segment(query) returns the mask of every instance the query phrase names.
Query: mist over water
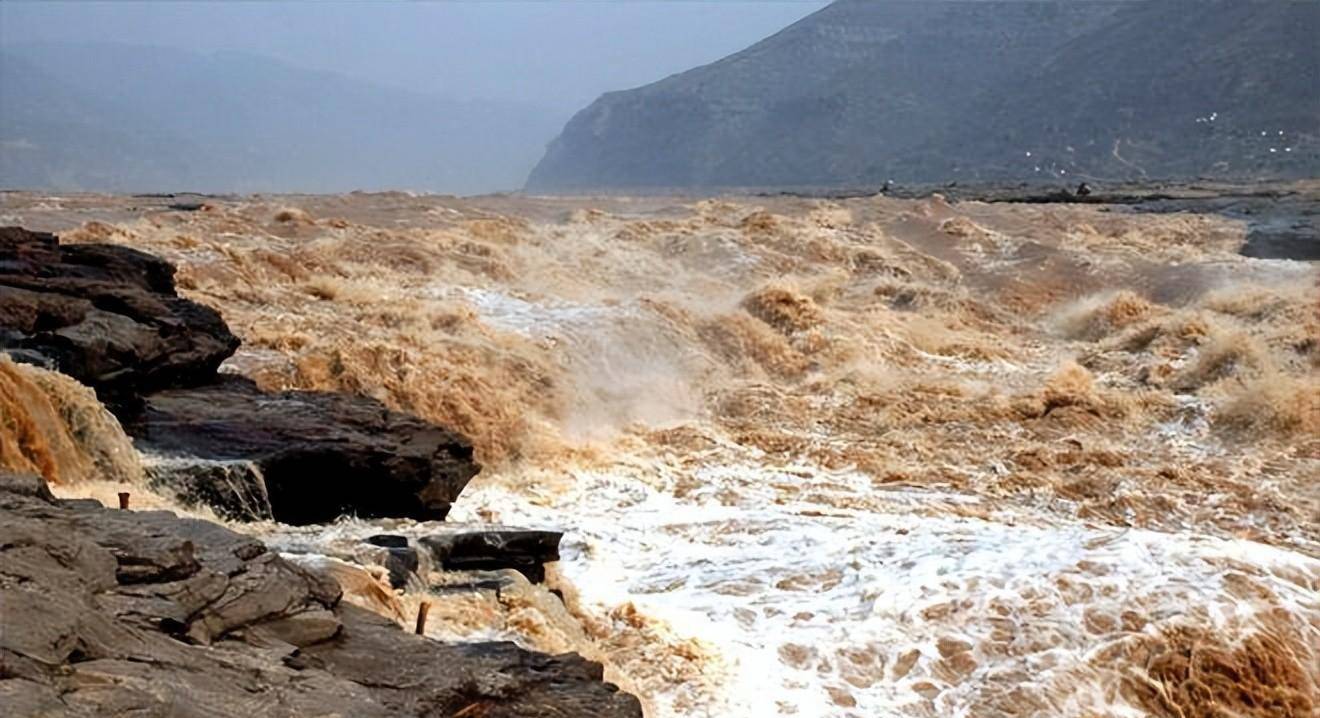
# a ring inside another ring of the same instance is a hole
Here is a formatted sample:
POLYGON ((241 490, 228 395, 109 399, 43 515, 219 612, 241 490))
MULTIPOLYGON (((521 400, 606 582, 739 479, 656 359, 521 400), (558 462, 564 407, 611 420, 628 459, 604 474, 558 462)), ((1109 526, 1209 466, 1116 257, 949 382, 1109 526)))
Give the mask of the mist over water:
POLYGON ((636 86, 728 54, 817 9, 823 2, 742 3, 703 2, 409 3, 337 3, 316 7, 299 3, 6 3, 0 9, 0 186, 141 192, 334 192, 391 189, 466 194, 520 189, 549 142, 575 112, 604 92, 636 86))

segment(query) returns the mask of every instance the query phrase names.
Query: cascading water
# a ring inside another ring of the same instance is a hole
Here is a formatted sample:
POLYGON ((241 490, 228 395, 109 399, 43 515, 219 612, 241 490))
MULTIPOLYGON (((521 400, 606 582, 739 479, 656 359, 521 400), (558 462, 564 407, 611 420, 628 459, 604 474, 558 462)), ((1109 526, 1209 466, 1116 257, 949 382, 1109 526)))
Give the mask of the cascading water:
MULTIPOLYGON (((380 195, 300 200, 306 221, 281 224, 263 202, 227 202, 206 213, 152 215, 115 225, 85 224, 65 240, 126 242, 170 258, 188 295, 219 307, 245 344, 229 366, 272 388, 299 387, 363 393, 469 434, 487 467, 458 500, 450 518, 564 529, 563 559, 549 581, 567 597, 565 613, 541 590, 522 587, 497 606, 473 591, 437 610, 435 636, 519 639, 541 650, 579 650, 599 659, 658 716, 1212 716, 1210 705, 1254 718, 1282 706, 1304 716, 1320 687, 1320 539, 1314 483, 1320 475, 1320 334, 1314 265, 1236 257, 1243 227, 1212 216, 1105 213, 1094 207, 985 205, 875 198, 835 202, 767 198, 748 201, 454 199, 380 195)), ((422 535, 436 527, 402 522, 346 522, 325 528, 250 527, 287 551, 345 556, 371 531, 422 535)), ((361 602, 408 621, 424 587, 394 597, 372 576, 344 567, 361 602)), ((7 209, 20 218, 47 212, 36 204, 7 209)))

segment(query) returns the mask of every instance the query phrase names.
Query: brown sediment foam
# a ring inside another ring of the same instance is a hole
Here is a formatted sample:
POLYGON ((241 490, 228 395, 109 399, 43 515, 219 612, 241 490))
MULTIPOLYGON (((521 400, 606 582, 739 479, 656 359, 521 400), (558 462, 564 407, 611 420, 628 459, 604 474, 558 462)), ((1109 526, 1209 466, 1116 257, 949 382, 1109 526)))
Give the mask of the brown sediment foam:
POLYGON ((762 322, 740 313, 724 315, 705 321, 698 325, 697 333, 710 349, 744 375, 759 369, 771 376, 779 378, 792 378, 800 375, 809 367, 809 360, 791 345, 787 339, 762 322))
POLYGON ((588 640, 576 649, 589 659, 600 661, 606 666, 606 679, 617 684, 623 689, 640 697, 647 715, 658 714, 655 697, 664 695, 670 698, 674 707, 680 710, 699 711, 716 701, 722 677, 714 649, 696 638, 676 635, 664 622, 649 616, 628 602, 602 616, 583 609, 575 587, 560 579, 553 579, 563 595, 565 608, 581 625, 588 640))
POLYGON ((1113 294, 1090 297, 1066 309, 1058 321, 1061 331, 1070 338, 1094 341, 1107 337, 1147 318, 1157 311, 1156 306, 1136 293, 1125 290, 1113 294))
POLYGON ((1257 375, 1271 366, 1271 361, 1254 337, 1243 331, 1218 329, 1211 332, 1207 338, 1200 346, 1195 360, 1175 376, 1172 383, 1174 389, 1184 391, 1199 389, 1231 377, 1246 377, 1257 375))
POLYGON ((1072 360, 1061 365, 1047 380, 1042 393, 1045 414, 1057 408, 1075 406, 1094 409, 1099 403, 1091 373, 1072 360))
MULTIPOLYGON (((269 388, 315 388, 362 393, 466 433, 491 465, 524 458, 542 462, 577 453, 576 436, 563 430, 586 416, 647 419, 650 412, 591 409, 592 402, 647 403, 648 377, 603 388, 598 350, 540 319, 528 319, 527 331, 508 328, 457 289, 478 288, 493 295, 598 306, 602 323, 574 328, 620 344, 664 335, 665 380, 683 384, 728 429, 759 444, 872 467, 891 467, 896 455, 939 457, 942 465, 966 465, 959 452, 981 442, 1015 445, 1009 437, 1053 402, 1059 406, 1039 430, 1113 432, 1118 417, 1135 433, 1167 419, 1178 395, 1224 404, 1233 383, 1277 370, 1285 381, 1302 379, 1318 358, 1314 283, 1255 282, 1240 288, 1180 268, 1177 282, 1213 288, 1202 301, 1181 307, 1150 299, 1168 273, 1155 265, 1166 255, 1180 262, 1226 263, 1239 226, 1188 215, 1111 215, 1086 207, 1023 208, 900 202, 709 201, 666 209, 668 216, 626 216, 564 200, 559 222, 525 218, 516 199, 474 208, 460 201, 417 198, 385 215, 366 198, 308 200, 302 211, 346 219, 300 227, 298 235, 270 235, 271 217, 285 206, 226 202, 214 212, 162 217, 120 227, 88 223, 84 239, 133 243, 178 262, 181 287, 202 301, 219 306, 247 344, 231 364, 269 388), (874 376, 921 374, 927 385, 993 385, 995 395, 919 394, 915 403, 898 391, 865 391, 874 376), (744 387, 762 385, 795 407, 758 416, 720 410, 744 387), (1072 302, 1079 290, 1105 287, 1063 333, 1086 344, 1080 349, 1054 337, 1055 298, 1072 302), (1096 377, 1091 393, 1042 388, 1047 375, 1071 356, 1096 377), (948 244, 949 234, 1008 238, 1009 265, 986 264, 986 255, 948 244), (837 432, 831 441, 812 435, 812 422, 837 432)), ((702 411, 663 414, 684 421, 702 411)), ((606 358, 625 362, 637 351, 606 358)))
MULTIPOLYGON (((1145 528, 1249 539, 1314 555, 1320 544, 1314 483, 1320 455, 1313 401, 1320 358, 1320 314, 1314 274, 1294 264, 1249 262, 1232 255, 1242 227, 1213 218, 1102 213, 1091 207, 1024 207, 869 200, 827 203, 765 199, 678 204, 562 200, 460 199, 307 198, 307 213, 344 220, 287 226, 271 222, 278 205, 224 201, 218 210, 88 229, 89 238, 137 245, 180 264, 179 285, 189 296, 219 307, 247 344, 229 366, 272 388, 324 388, 365 394, 469 434, 492 469, 479 481, 545 506, 574 493, 589 471, 688 503, 793 507, 805 516, 868 511, 897 495, 913 494, 912 516, 1145 528), (677 386, 692 411, 647 413, 631 409, 660 401, 677 386), (571 432, 585 414, 617 427, 606 437, 571 432), (829 487, 828 471, 854 471, 866 490, 829 487), (712 478, 702 468, 753 464, 756 468, 712 478), (614 366, 635 361, 664 371, 614 366)), ((716 651, 691 650, 639 608, 623 605, 579 610, 614 665, 650 693, 693 689, 681 700, 698 713, 719 688, 695 682, 716 651)), ((944 684, 959 681, 1015 682, 979 647, 915 665, 899 691, 951 701, 944 684)), ((896 648, 886 667, 831 677, 830 707, 855 698, 865 707, 869 680, 895 675, 896 648)), ((1086 617, 1096 636, 1128 625, 1126 617, 1093 611, 1086 617)), ((1003 704, 1047 715, 1051 697, 1023 693, 1003 704)), ((627 513, 639 499, 629 492, 609 510, 627 513)), ((838 652, 815 646, 810 669, 838 652)), ((534 637, 539 625, 530 614, 518 627, 534 637)), ((756 590, 751 581, 725 589, 756 590)))
POLYGON ((0 436, 0 460, 5 468, 14 471, 39 473, 50 483, 61 481, 60 457, 65 458, 65 463, 72 463, 76 453, 64 432, 50 433, 48 429, 59 426, 57 413, 47 397, 31 381, 19 367, 6 357, 0 358, 0 406, 3 410, 3 432, 0 436))
POLYGON ((1124 682, 1124 690, 1156 718, 1218 718, 1229 715, 1247 718, 1314 717, 1320 698, 1320 686, 1315 667, 1320 659, 1314 646, 1308 646, 1286 616, 1267 616, 1265 629, 1234 639, 1197 626, 1165 629, 1155 636, 1142 636, 1131 641, 1127 657, 1135 666, 1124 682))
POLYGON ((41 474, 51 484, 73 484, 94 479, 139 484, 143 473, 135 450, 115 418, 100 404, 93 391, 65 375, 32 366, 18 364, 0 354, 0 468, 41 474))
POLYGON ((1271 371, 1234 386, 1213 416, 1217 424, 1253 435, 1294 435, 1314 438, 1320 435, 1320 376, 1300 377, 1290 376, 1277 371, 1271 371))
POLYGON ((770 285, 754 292, 745 298, 742 305, 749 313, 782 333, 788 334, 810 329, 821 324, 824 320, 820 310, 811 298, 802 295, 790 288, 783 286, 770 285))
POLYGON ((310 214, 303 210, 295 207, 291 207, 281 209, 274 214, 274 221, 282 223, 305 224, 313 224, 314 222, 310 214))

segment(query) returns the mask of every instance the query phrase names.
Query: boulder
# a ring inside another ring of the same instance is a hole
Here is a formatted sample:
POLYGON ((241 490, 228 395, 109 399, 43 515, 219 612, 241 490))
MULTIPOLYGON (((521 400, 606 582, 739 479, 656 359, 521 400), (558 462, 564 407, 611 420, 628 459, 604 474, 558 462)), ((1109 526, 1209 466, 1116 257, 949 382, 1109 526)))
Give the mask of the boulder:
POLYGON ((406 536, 386 534, 377 534, 366 538, 364 542, 386 550, 381 562, 387 573, 392 588, 401 589, 406 586, 410 578, 418 572, 420 564, 418 552, 415 547, 410 546, 406 536))
POLYGON ((375 546, 393 549, 403 549, 409 547, 409 542, 406 536, 394 534, 375 534, 365 538, 364 541, 369 544, 375 546))
POLYGON ((418 542, 429 550, 437 564, 448 571, 514 569, 525 575, 530 582, 537 583, 544 581, 545 574, 544 563, 559 560, 558 546, 563 534, 557 531, 504 528, 465 529, 422 537, 418 542))
POLYGON ((304 391, 263 393, 248 379, 223 375, 209 385, 160 391, 145 397, 140 412, 124 418, 124 426, 142 452, 168 461, 152 461, 152 481, 215 506, 222 514, 238 518, 269 516, 280 522, 298 525, 331 521, 342 515, 441 520, 463 487, 480 469, 465 438, 410 415, 394 412, 371 398, 304 391), (235 464, 256 467, 233 481, 217 481, 213 473, 230 471, 235 464))
POLYGON ((61 245, 54 235, 7 226, 0 229, 0 350, 14 351, 23 361, 48 363, 97 390, 104 400, 115 404, 154 389, 200 383, 213 377, 219 366, 240 344, 216 311, 176 295, 173 265, 149 254, 118 245, 61 245))
POLYGON ((601 680, 601 667, 573 654, 552 656, 526 651, 508 643, 448 645, 406 633, 391 621, 340 602, 341 587, 332 579, 286 561, 259 542, 218 525, 161 512, 110 510, 90 501, 54 500, 41 478, 0 474, 0 703, 13 715, 74 716, 123 715, 224 717, 338 715, 369 718, 453 715, 635 718, 641 715, 639 702, 601 680))

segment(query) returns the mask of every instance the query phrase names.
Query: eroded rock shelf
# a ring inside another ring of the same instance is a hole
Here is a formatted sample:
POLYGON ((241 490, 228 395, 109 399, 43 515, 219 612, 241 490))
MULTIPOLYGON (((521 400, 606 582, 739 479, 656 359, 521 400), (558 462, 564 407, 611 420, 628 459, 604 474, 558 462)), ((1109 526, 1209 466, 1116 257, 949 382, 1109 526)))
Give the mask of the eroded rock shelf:
POLYGON ((4 474, 0 477, 0 703, 13 716, 330 716, 641 716, 637 700, 602 681, 602 667, 572 654, 553 656, 525 651, 509 643, 445 644, 405 633, 392 621, 340 602, 340 588, 333 580, 286 561, 257 541, 211 523, 162 512, 118 511, 91 501, 57 501, 39 477, 4 474))

